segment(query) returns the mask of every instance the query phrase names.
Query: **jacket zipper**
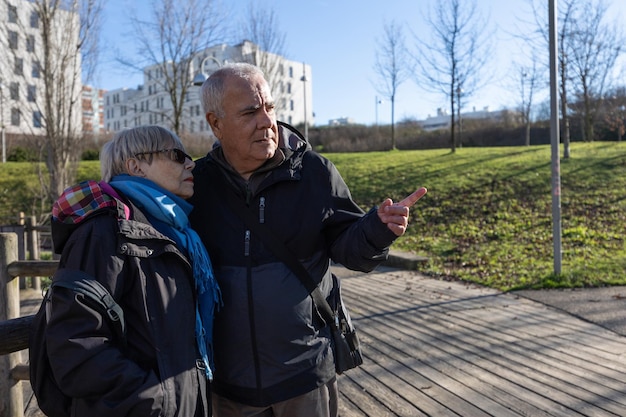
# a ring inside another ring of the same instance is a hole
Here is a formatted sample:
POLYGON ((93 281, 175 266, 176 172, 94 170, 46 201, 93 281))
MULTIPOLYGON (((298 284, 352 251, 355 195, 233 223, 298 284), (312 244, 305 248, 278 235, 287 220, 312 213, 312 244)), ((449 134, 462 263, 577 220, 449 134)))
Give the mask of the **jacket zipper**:
POLYGON ((265 197, 260 197, 259 206, 259 221, 261 224, 265 223, 265 197))
POLYGON ((247 257, 250 255, 250 230, 245 230, 244 243, 244 256, 247 257))

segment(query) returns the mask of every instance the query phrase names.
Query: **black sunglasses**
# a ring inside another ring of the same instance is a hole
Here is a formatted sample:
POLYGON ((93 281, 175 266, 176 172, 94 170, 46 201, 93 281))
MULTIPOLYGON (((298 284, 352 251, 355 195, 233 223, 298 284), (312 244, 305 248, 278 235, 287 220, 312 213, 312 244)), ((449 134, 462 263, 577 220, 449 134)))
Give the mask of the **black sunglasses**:
POLYGON ((187 154, 181 150, 176 148, 172 148, 170 149, 165 149, 152 151, 142 152, 135 154, 135 157, 142 155, 161 153, 167 153, 170 160, 174 161, 181 164, 185 163, 187 158, 193 161, 192 157, 187 154))

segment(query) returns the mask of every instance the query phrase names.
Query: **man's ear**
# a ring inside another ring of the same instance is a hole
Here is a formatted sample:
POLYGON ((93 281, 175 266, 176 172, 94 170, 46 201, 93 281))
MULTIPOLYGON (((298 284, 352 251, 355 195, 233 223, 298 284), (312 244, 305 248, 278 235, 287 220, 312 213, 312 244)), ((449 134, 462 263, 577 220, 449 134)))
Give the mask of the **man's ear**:
POLYGON ((135 158, 128 158, 125 163, 127 172, 127 173, 132 176, 145 177, 145 173, 142 168, 141 164, 139 164, 139 161, 135 158))
POLYGON ((214 134, 218 140, 221 139, 221 120, 216 114, 212 112, 208 112, 207 114, 206 112, 206 119, 214 134))

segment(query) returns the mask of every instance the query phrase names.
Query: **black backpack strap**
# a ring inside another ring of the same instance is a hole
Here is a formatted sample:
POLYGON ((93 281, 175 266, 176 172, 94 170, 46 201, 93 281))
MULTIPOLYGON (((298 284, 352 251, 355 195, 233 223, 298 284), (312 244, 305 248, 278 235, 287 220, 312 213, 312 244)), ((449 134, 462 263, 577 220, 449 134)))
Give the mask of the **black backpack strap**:
POLYGON ((61 268, 56 271, 52 280, 51 288, 57 287, 61 287, 69 289, 81 294, 99 311, 104 311, 118 334, 123 345, 126 345, 126 329, 123 310, 117 303, 107 289, 90 275, 82 271, 76 270, 70 270, 61 268))

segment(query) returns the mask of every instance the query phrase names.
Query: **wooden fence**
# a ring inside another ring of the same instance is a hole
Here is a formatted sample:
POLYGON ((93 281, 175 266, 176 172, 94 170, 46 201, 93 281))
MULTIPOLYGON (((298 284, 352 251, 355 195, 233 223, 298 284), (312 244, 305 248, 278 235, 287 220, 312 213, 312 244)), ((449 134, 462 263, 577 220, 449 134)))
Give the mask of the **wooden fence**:
POLYGON ((33 320, 33 316, 20 317, 20 283, 18 278, 29 277, 36 277, 37 286, 39 286, 39 276, 51 276, 57 267, 59 261, 19 260, 18 249, 18 235, 14 233, 0 233, 0 416, 13 417, 24 417, 24 400, 22 386, 22 381, 29 379, 28 364, 22 363, 20 351, 27 348, 29 331, 33 320))
MULTIPOLYGON (((18 239, 17 246, 17 255, 19 260, 39 260, 42 235, 49 236, 50 230, 50 226, 43 226, 38 224, 35 216, 25 216, 24 213, 20 213, 17 225, 0 225, 0 233, 15 233, 18 239)), ((41 290, 41 282, 39 277, 33 277, 28 281, 25 276, 21 276, 19 282, 20 288, 24 289, 31 287, 37 290, 41 290)))

